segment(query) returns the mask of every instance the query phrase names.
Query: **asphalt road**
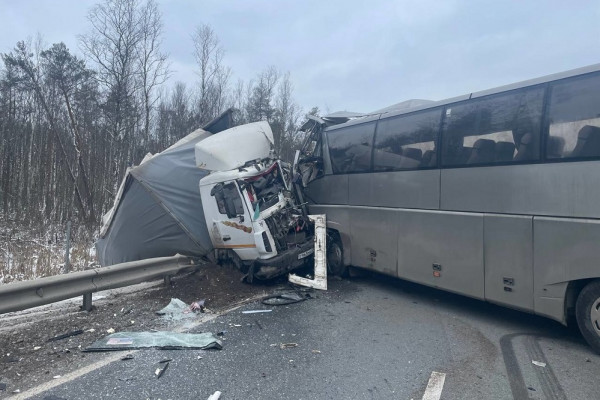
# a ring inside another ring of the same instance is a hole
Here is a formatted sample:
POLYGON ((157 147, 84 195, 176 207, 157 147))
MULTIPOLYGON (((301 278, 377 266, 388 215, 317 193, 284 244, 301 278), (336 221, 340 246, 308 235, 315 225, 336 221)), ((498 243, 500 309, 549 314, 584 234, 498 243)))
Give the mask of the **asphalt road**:
POLYGON ((356 280, 330 281, 329 291, 316 293, 317 298, 287 306, 269 307, 256 302, 195 327, 193 331, 216 332, 226 330, 223 350, 204 351, 167 350, 145 350, 136 352, 130 361, 115 361, 38 395, 36 399, 52 398, 77 399, 206 399, 217 390, 222 392, 221 399, 400 399, 437 398, 436 389, 443 399, 600 399, 600 356, 592 353, 578 333, 550 320, 390 278, 374 276, 356 280), (158 361, 166 358, 174 359, 160 380, 154 374, 158 361), (269 314, 241 314, 244 309, 273 309, 269 314), (434 372, 444 379, 427 389, 428 383, 434 372), (282 343, 297 343, 297 347, 280 349, 282 343))

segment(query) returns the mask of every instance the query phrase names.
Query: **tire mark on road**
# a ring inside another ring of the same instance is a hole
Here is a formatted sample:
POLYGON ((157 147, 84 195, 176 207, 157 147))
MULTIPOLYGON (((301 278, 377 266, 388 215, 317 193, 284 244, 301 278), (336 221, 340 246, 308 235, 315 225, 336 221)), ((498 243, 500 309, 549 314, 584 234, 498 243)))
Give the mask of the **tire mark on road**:
POLYGON ((516 400, 525 400, 529 398, 528 393, 518 361, 513 348, 512 341, 515 337, 526 335, 522 333, 512 333, 501 337, 500 342, 500 346, 503 357, 510 386, 513 397, 516 400))
POLYGON ((517 337, 522 336, 526 337, 526 351, 531 360, 540 361, 545 363, 547 367, 536 367, 535 372, 541 386, 543 392, 547 399, 552 400, 567 400, 565 393, 558 381, 552 369, 549 365, 539 345, 538 340, 542 337, 556 339, 556 336, 546 335, 542 335, 538 333, 511 333, 500 338, 500 345, 513 397, 515 399, 522 400, 529 399, 529 394, 513 346, 512 340, 517 337))
POLYGON ((541 361, 547 365, 544 367, 534 367, 535 372, 541 385, 544 394, 548 400, 568 400, 552 369, 539 345, 539 336, 533 336, 529 335, 526 339, 526 349, 528 354, 532 360, 541 361))

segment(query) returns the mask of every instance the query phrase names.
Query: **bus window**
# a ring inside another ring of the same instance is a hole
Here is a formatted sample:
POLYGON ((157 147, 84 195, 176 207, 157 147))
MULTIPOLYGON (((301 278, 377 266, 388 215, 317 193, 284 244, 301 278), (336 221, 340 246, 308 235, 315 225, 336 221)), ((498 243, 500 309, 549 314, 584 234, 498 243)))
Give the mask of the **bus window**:
POLYGON ((437 166, 436 147, 442 110, 436 110, 407 115, 403 115, 386 119, 379 120, 375 142, 374 161, 374 171, 402 170, 435 167, 437 166))
POLYGON ((446 108, 443 135, 442 163, 446 166, 475 165, 514 162, 531 161, 539 159, 539 135, 544 91, 541 87, 525 91, 495 96, 491 98, 477 99, 446 108))
POLYGON ((371 122, 332 130, 327 132, 327 136, 333 173, 369 172, 370 168, 373 138, 375 127, 375 122, 371 122))
POLYGON ((600 76, 596 75, 590 77, 570 80, 553 85, 549 105, 549 134, 546 145, 546 155, 549 159, 572 158, 581 158, 600 157, 600 76))

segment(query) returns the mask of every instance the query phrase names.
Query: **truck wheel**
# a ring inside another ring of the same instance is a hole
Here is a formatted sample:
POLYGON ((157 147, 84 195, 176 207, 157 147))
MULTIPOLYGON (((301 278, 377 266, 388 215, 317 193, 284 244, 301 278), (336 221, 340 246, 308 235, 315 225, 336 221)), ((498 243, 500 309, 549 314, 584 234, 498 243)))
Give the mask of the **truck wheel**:
POLYGON ((600 280, 596 280, 586 285, 580 293, 577 299, 576 306, 576 317, 579 328, 583 336, 593 350, 600 354, 600 280))
POLYGON ((340 241, 338 235, 329 235, 327 243, 327 269, 329 274, 346 277, 348 273, 348 268, 344 266, 343 259, 343 249, 340 241))

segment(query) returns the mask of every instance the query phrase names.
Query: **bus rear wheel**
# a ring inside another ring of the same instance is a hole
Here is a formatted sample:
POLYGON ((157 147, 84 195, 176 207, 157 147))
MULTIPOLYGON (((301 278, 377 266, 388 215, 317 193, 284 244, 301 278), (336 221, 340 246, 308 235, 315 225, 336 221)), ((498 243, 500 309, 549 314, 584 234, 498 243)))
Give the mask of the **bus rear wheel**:
POLYGON ((579 328, 583 336, 594 351, 600 354, 600 280, 596 280, 586 285, 579 294, 576 304, 576 317, 579 328))

